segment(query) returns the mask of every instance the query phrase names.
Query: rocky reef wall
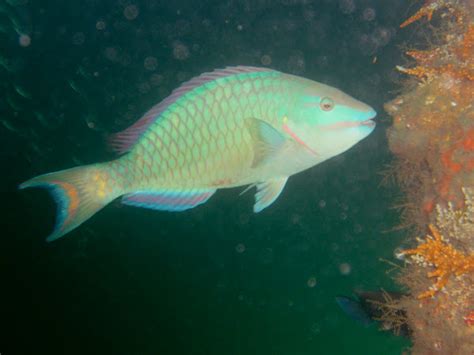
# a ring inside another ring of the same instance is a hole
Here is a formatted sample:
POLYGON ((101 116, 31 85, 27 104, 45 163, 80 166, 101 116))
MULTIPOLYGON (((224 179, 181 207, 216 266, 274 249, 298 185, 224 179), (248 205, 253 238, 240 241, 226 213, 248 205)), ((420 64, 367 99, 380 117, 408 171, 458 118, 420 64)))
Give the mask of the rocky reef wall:
POLYGON ((457 0, 429 0, 411 17, 401 24, 401 29, 410 26, 431 27, 433 41, 422 50, 412 49, 406 51, 407 63, 396 68, 407 76, 399 95, 384 106, 393 119, 393 126, 387 131, 390 148, 397 158, 391 170, 393 177, 404 193, 403 227, 410 231, 407 248, 398 255, 406 260, 399 279, 411 295, 402 300, 399 306, 405 310, 413 336, 413 354, 474 354, 474 2, 457 0))

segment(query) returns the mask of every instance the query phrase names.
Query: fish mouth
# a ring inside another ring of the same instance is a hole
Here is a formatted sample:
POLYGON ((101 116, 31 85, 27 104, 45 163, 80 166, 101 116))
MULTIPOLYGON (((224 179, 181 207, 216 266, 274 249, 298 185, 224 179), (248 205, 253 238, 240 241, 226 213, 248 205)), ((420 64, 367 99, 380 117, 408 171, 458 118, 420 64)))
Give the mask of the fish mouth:
POLYGON ((373 109, 368 112, 368 118, 365 120, 360 122, 359 125, 364 126, 370 127, 374 127, 376 124, 374 121, 374 119, 376 115, 377 114, 375 110, 374 111, 373 109))
POLYGON ((373 118, 365 120, 361 122, 360 121, 360 126, 375 127, 376 123, 373 120, 373 118))

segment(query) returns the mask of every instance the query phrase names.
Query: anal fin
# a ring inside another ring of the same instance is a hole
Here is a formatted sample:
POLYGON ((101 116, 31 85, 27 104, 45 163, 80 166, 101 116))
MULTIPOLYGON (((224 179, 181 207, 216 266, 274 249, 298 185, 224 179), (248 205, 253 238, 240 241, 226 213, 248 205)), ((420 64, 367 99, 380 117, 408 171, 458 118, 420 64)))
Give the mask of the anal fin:
POLYGON ((257 192, 255 196, 256 200, 255 204, 253 209, 256 214, 273 203, 278 197, 281 193, 289 177, 283 177, 281 178, 276 178, 263 182, 257 184, 257 192))
POLYGON ((204 203, 215 193, 216 189, 203 189, 181 190, 175 190, 163 189, 165 190, 143 191, 138 191, 125 195, 122 199, 122 203, 127 205, 158 210, 177 211, 183 211, 194 207, 204 203))

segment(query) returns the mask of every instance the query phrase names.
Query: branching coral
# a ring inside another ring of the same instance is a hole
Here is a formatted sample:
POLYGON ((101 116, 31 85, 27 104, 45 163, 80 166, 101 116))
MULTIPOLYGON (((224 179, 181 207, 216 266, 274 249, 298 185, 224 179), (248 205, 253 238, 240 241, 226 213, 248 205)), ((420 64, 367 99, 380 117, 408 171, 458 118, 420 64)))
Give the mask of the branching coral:
POLYGON ((405 27, 415 22, 424 17, 427 17, 428 21, 431 21, 434 12, 443 8, 447 8, 450 12, 454 13, 457 19, 458 23, 462 23, 463 19, 462 13, 456 10, 456 8, 452 6, 452 1, 446 0, 426 0, 424 6, 421 8, 413 15, 401 24, 400 27, 401 28, 405 27))
POLYGON ((443 233, 445 235, 450 239, 455 239, 463 241, 467 248, 472 252, 474 252, 474 188, 463 188, 463 192, 465 197, 464 207, 460 209, 455 209, 451 203, 448 204, 447 208, 444 208, 437 204, 437 225, 443 233))
POLYGON ((466 324, 466 325, 470 326, 474 326, 474 310, 470 312, 464 317, 463 318, 466 324))
POLYGON ((405 27, 409 25, 414 22, 415 22, 424 17, 427 17, 428 21, 431 21, 434 11, 439 10, 442 6, 446 6, 445 5, 444 1, 426 1, 425 5, 413 15, 401 24, 400 27, 401 28, 405 27))
MULTIPOLYGON (((397 66, 399 71, 420 79, 416 90, 408 95, 403 95, 386 104, 385 108, 393 117, 393 126, 388 131, 390 149, 400 157, 409 158, 418 155, 424 155, 432 175, 432 181, 427 183, 424 191, 428 196, 425 210, 430 214, 437 203, 452 201, 457 208, 462 206, 461 186, 464 179, 474 172, 474 111, 472 107, 472 98, 474 94, 474 23, 464 23, 459 27, 446 27, 451 31, 444 35, 446 43, 429 50, 410 50, 405 53, 416 61, 416 65, 412 67, 397 66)), ((455 10, 456 2, 450 1, 436 1, 426 5, 420 12, 426 14, 445 6, 452 14, 456 14, 455 19, 463 18, 459 9, 455 10)))
MULTIPOLYGON (((455 79, 466 79, 472 81, 474 80, 474 62, 472 56, 474 48, 474 25, 470 24, 465 30, 460 41, 452 35, 445 38, 449 42, 459 42, 454 50, 442 53, 443 49, 439 47, 428 51, 407 51, 406 54, 413 58, 418 62, 418 66, 411 68, 405 68, 401 66, 397 66, 398 70, 406 74, 415 76, 419 78, 426 78, 429 80, 440 75, 446 74, 455 79), (448 59, 447 63, 439 59, 441 58, 448 59)), ((427 17, 429 22, 431 20, 434 12, 442 8, 446 8, 453 14, 456 19, 458 24, 464 24, 464 17, 462 12, 454 6, 452 1, 442 0, 428 0, 420 10, 400 25, 401 28, 405 27, 423 17, 427 17)))
POLYGON ((390 150, 397 156, 395 174, 401 189, 406 195, 404 215, 423 231, 430 222, 427 238, 417 238, 417 247, 403 251, 410 261, 400 276, 400 282, 408 287, 412 296, 406 297, 401 304, 406 311, 409 326, 413 331, 413 353, 474 354, 474 193, 474 108, 472 100, 474 92, 474 3, 470 0, 427 0, 421 9, 400 25, 404 27, 420 19, 435 20, 440 26, 431 27, 438 43, 425 50, 410 50, 405 53, 413 60, 411 65, 396 67, 402 72, 410 76, 402 94, 384 106, 393 119, 393 125, 387 131, 390 150))
POLYGON ((414 249, 403 250, 401 254, 412 255, 412 259, 417 263, 423 266, 428 266, 435 267, 434 271, 428 272, 428 277, 436 277, 438 281, 427 291, 422 293, 417 297, 420 299, 434 296, 440 290, 444 288, 451 276, 458 277, 468 273, 474 272, 474 254, 467 255, 457 250, 443 238, 436 227, 432 224, 428 226, 433 236, 427 235, 426 240, 422 242, 414 249))

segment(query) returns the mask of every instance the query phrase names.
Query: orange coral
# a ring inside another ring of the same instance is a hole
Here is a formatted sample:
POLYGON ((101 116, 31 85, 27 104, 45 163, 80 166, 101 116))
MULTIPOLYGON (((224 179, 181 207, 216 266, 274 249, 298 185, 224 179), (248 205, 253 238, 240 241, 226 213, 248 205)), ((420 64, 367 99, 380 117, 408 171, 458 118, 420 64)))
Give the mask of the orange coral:
POLYGON ((405 27, 418 20, 424 17, 427 17, 428 21, 431 21, 434 12, 444 7, 448 8, 451 12, 455 14, 458 23, 463 23, 463 16, 461 12, 455 9, 452 5, 449 0, 426 0, 424 6, 421 8, 413 15, 401 24, 400 27, 401 28, 405 27))
POLYGON ((420 63, 425 65, 429 63, 433 63, 433 61, 440 57, 441 51, 441 49, 442 48, 438 47, 432 50, 413 50, 405 52, 408 55, 415 59, 420 63))
MULTIPOLYGON (((449 58, 448 52, 442 53, 441 47, 426 51, 408 51, 405 53, 415 59, 419 65, 413 68, 396 67, 401 72, 421 78, 425 77, 430 78, 443 74, 448 74, 455 79, 466 79, 472 81, 474 80, 474 63, 473 59, 474 43, 474 24, 469 24, 465 29, 464 33, 458 40, 454 40, 454 48, 449 49, 449 52, 455 53, 460 62, 454 65, 453 63, 445 64, 440 63, 441 58, 449 58)), ((456 18, 458 22, 462 22, 463 18, 461 12, 455 9, 447 0, 426 1, 422 8, 399 26, 404 27, 412 23, 425 16, 431 21, 433 12, 441 8, 446 7, 456 18)), ((451 36, 451 41, 457 37, 451 36)))
POLYGON ((432 236, 428 235, 425 241, 417 246, 417 248, 402 251, 402 254, 409 255, 414 255, 416 260, 422 263, 427 263, 435 267, 434 271, 427 273, 428 277, 436 277, 437 281, 429 290, 422 293, 418 296, 419 299, 432 297, 447 284, 449 278, 453 275, 457 277, 474 271, 474 254, 467 255, 457 250, 451 245, 445 242, 436 227, 430 224, 429 226, 432 236))
POLYGON ((474 81, 474 68, 465 67, 457 68, 452 64, 448 64, 438 67, 433 67, 417 66, 413 68, 405 68, 400 66, 396 66, 398 70, 406 74, 415 76, 420 78, 427 77, 429 78, 443 74, 449 74, 452 78, 457 79, 465 79, 469 80, 474 81))
POLYGON ((443 0, 439 0, 441 1, 435 1, 430 3, 430 1, 427 1, 424 6, 420 9, 413 15, 401 24, 400 27, 401 28, 405 27, 414 22, 415 22, 423 17, 427 17, 428 21, 431 21, 434 11, 438 10, 440 8, 445 5, 443 0))
POLYGON ((465 320, 466 325, 470 326, 474 326, 474 310, 472 311, 470 311, 464 318, 464 322, 465 320))
POLYGON ((472 54, 474 50, 474 24, 472 24, 468 26, 467 30, 464 35, 462 43, 462 46, 456 51, 459 56, 461 60, 467 60, 471 59, 472 62, 472 54))

